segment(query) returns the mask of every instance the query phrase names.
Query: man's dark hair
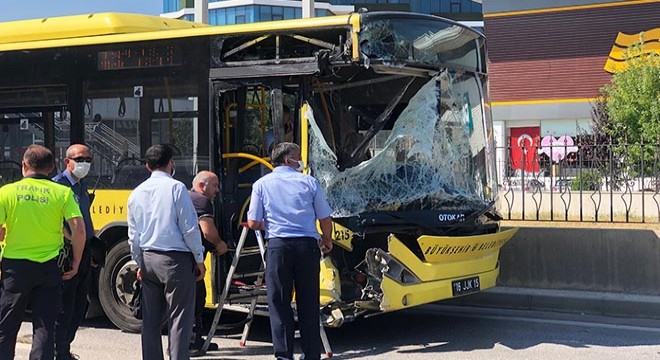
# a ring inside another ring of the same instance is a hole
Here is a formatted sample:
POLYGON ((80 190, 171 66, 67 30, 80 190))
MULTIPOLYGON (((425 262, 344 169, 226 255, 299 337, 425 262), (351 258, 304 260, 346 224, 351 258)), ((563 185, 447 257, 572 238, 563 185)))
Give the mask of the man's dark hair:
POLYGON ((286 105, 283 105, 283 113, 287 113, 290 114, 291 112, 290 108, 286 105))
POLYGON ((28 147, 23 156, 23 160, 26 164, 29 169, 34 171, 41 172, 49 172, 53 169, 54 165, 54 157, 51 151, 47 148, 41 145, 34 144, 29 146, 28 147))
POLYGON ((169 162, 174 156, 174 152, 173 148, 169 145, 165 144, 158 144, 150 147, 146 150, 145 156, 146 162, 149 167, 152 171, 155 170, 161 169, 167 166, 169 162))
POLYGON ((300 147, 296 144, 287 142, 278 143, 274 148, 272 152, 271 161, 274 166, 283 165, 286 158, 291 156, 295 150, 300 150, 300 147))

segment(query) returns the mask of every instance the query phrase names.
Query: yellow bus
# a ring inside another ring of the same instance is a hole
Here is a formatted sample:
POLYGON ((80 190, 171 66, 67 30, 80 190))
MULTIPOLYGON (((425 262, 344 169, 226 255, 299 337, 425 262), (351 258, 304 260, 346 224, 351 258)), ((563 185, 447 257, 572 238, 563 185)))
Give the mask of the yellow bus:
MULTIPOLYGON (((109 245, 105 266, 96 272, 93 299, 117 327, 135 332, 140 326, 127 309, 136 284, 135 263, 130 260, 126 224, 126 199, 131 190, 149 175, 141 159, 148 146, 166 142, 177 147, 176 178, 189 185, 195 173, 206 168, 219 174, 223 189, 215 204, 220 233, 230 245, 236 242, 245 219, 251 183, 269 171, 268 148, 272 142, 293 141, 301 145, 305 170, 319 180, 333 209, 335 248, 322 268, 322 314, 326 325, 334 327, 368 314, 392 311, 477 292, 496 285, 499 249, 516 231, 500 231, 498 213, 493 207, 497 189, 487 79, 485 40, 483 34, 448 19, 409 13, 375 12, 316 18, 214 27, 183 21, 141 15, 106 13, 0 23, 0 182, 7 183, 20 177, 20 157, 26 146, 37 142, 52 149, 61 168, 65 150, 71 143, 87 143, 95 156, 87 181, 95 196, 91 210, 98 237, 109 245)), ((209 260, 208 305, 216 303, 224 272, 222 257, 209 260)))

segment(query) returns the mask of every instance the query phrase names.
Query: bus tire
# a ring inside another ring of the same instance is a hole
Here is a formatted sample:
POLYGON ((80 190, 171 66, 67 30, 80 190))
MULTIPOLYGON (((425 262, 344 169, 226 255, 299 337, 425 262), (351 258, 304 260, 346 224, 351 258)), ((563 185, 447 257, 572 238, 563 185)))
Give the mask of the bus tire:
POLYGON ((127 238, 123 238, 114 245, 107 254, 105 266, 100 270, 99 279, 99 299, 102 307, 106 315, 112 323, 122 330, 127 332, 136 333, 140 332, 142 322, 134 317, 128 305, 135 291, 135 286, 137 282, 137 265, 131 258, 130 249, 127 238))

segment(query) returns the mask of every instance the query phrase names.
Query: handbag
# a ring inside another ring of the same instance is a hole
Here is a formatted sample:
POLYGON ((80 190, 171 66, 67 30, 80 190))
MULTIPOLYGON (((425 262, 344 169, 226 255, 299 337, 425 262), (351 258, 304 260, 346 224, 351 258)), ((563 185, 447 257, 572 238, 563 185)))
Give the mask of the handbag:
POLYGON ((73 261, 73 249, 71 241, 65 238, 63 241, 63 245, 61 248, 57 258, 57 265, 61 272, 62 273, 68 272, 68 271, 72 270, 73 266, 72 267, 73 261))

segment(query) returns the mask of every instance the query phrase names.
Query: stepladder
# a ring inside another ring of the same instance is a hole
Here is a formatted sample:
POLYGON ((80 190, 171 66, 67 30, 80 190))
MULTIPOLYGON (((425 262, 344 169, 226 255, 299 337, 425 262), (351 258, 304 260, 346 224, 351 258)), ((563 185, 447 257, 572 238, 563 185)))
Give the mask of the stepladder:
MULTIPOLYGON (((227 273, 221 293, 217 300, 215 313, 208 334, 201 350, 202 355, 206 353, 212 340, 216 335, 223 310, 230 308, 236 309, 230 304, 238 302, 248 306, 247 311, 239 344, 241 347, 246 346, 253 319, 257 315, 268 315, 267 311, 258 311, 259 298, 264 298, 266 294, 266 289, 264 282, 266 263, 266 245, 260 230, 253 230, 256 238, 257 246, 247 247, 246 244, 250 230, 246 224, 242 224, 242 230, 239 239, 233 252, 233 257, 227 273), (246 257, 260 255, 260 263, 258 271, 243 273, 238 272, 240 260, 246 257), (248 278, 255 279, 252 285, 243 284, 241 293, 236 291, 234 280, 248 278)), ((321 340, 326 358, 332 358, 332 352, 328 338, 321 320, 319 326, 321 340)), ((241 309, 245 309, 244 305, 241 309)))

